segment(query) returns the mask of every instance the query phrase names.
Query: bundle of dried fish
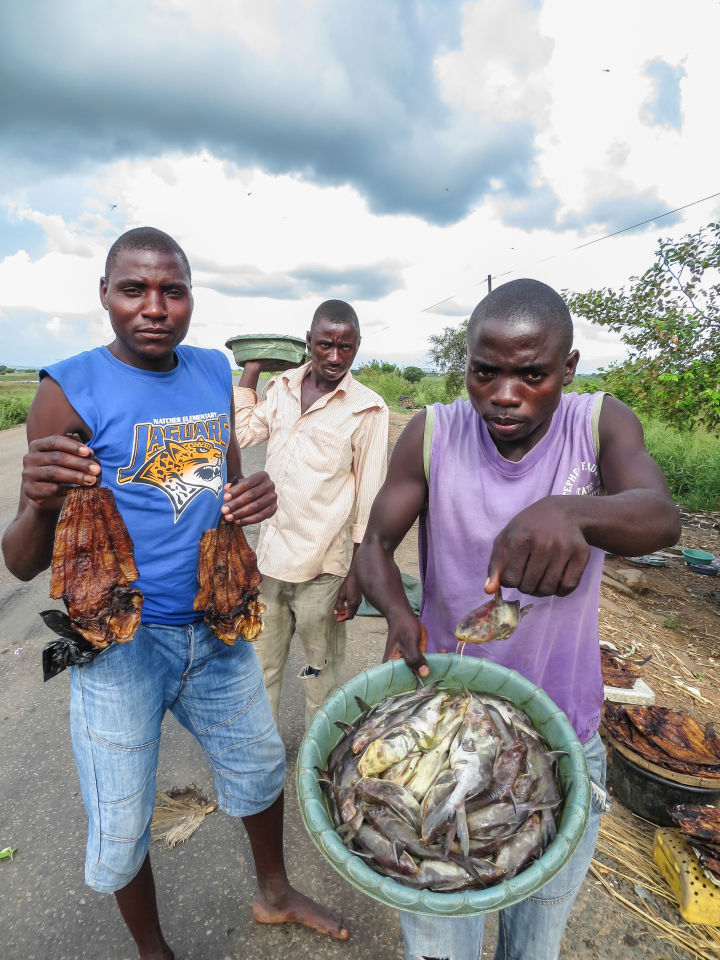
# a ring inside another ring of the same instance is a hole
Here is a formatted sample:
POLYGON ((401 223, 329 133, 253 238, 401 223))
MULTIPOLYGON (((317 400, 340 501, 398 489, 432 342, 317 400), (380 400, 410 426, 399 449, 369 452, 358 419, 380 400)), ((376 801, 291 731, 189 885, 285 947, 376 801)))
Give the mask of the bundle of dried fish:
POLYGON ((133 554, 133 544, 110 488, 95 485, 91 487, 74 487, 67 494, 56 529, 51 569, 50 596, 65 603, 68 615, 56 609, 41 612, 44 622, 63 639, 49 642, 43 650, 44 679, 49 679, 70 665, 84 665, 113 642, 126 642, 132 640, 140 623, 143 600, 143 592, 130 586, 139 577, 133 554))
POLYGON ((484 887, 513 876, 541 855, 554 836, 561 798, 552 766, 557 754, 550 751, 525 714, 509 702, 493 696, 429 685, 407 694, 387 698, 372 708, 358 700, 363 713, 354 725, 340 724, 346 735, 332 752, 321 778, 333 822, 346 844, 379 872, 412 887, 444 891, 484 887))
POLYGON ((95 485, 89 488, 75 487, 68 493, 57 525, 51 569, 50 597, 64 600, 73 628, 96 648, 103 649, 114 641, 123 643, 133 639, 140 622, 143 599, 142 591, 130 587, 139 576, 134 559, 132 541, 109 488, 95 485))
POLYGON ((199 588, 194 601, 194 609, 204 611, 204 620, 226 645, 233 645, 238 637, 248 641, 256 640, 262 630, 261 616, 265 608, 259 601, 257 588, 261 579, 257 568, 256 555, 248 544, 241 527, 222 518, 217 528, 203 532, 199 547, 198 572, 199 588))
POLYGON ((716 881, 720 883, 720 810, 714 807, 688 804, 679 804, 672 807, 667 810, 671 817, 678 825, 682 834, 687 838, 697 857, 702 867, 714 875, 716 881))
POLYGON ((641 707, 628 707, 606 702, 604 710, 603 723, 612 736, 648 761, 676 772, 704 777, 720 777, 720 744, 711 724, 703 728, 684 711, 675 711, 661 706, 641 707))
POLYGON ((601 645, 601 667, 604 684, 612 687, 624 689, 631 689, 641 674, 623 657, 601 645))

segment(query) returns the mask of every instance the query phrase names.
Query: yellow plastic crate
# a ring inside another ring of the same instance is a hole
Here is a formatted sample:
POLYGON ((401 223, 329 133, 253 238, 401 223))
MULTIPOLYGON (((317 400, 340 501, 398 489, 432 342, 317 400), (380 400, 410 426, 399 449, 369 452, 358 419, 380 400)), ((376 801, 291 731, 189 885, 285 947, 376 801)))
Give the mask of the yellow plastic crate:
POLYGON ((681 916, 689 923, 693 923, 720 926, 720 887, 716 887, 704 874, 690 845, 677 829, 661 828, 654 833, 653 858, 677 898, 681 916))

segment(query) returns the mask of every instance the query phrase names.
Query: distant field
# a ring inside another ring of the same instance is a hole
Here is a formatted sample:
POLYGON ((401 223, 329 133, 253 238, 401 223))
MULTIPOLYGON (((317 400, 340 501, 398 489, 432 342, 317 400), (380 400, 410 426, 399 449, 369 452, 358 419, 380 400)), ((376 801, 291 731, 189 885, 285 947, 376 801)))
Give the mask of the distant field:
POLYGON ((33 375, 25 373, 21 375, 11 374, 0 374, 0 430, 8 428, 25 422, 30 405, 35 395, 37 385, 36 381, 25 383, 17 380, 30 379, 33 375))

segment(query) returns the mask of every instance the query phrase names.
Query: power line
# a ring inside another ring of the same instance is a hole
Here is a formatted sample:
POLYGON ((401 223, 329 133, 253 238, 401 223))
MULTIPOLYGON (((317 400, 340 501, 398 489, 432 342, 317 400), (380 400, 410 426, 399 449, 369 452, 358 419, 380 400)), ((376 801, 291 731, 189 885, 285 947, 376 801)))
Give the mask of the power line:
MULTIPOLYGON (((709 200, 720 197, 720 192, 717 192, 632 225, 583 243, 579 244, 560 254, 553 254, 532 262, 532 265, 543 263, 594 244, 656 221, 668 216, 709 200)), ((457 294, 453 294, 425 308, 420 312, 430 312, 435 308, 455 298, 457 294)), ((495 275, 488 275, 488 281, 502 278, 517 271, 511 269, 495 275)), ((477 285, 485 281, 477 281, 477 285)))

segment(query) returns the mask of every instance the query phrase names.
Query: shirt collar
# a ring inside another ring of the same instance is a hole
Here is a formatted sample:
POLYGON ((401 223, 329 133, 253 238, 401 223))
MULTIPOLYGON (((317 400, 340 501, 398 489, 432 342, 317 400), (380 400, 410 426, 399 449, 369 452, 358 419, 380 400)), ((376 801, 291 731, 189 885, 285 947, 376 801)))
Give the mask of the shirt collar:
MULTIPOLYGON (((292 392, 299 392, 302 382, 309 371, 311 367, 311 361, 297 368, 292 369, 281 375, 284 381, 292 392)), ((332 397, 340 393, 346 394, 349 390, 354 379, 349 369, 334 390, 325 395, 327 401, 332 397)))

